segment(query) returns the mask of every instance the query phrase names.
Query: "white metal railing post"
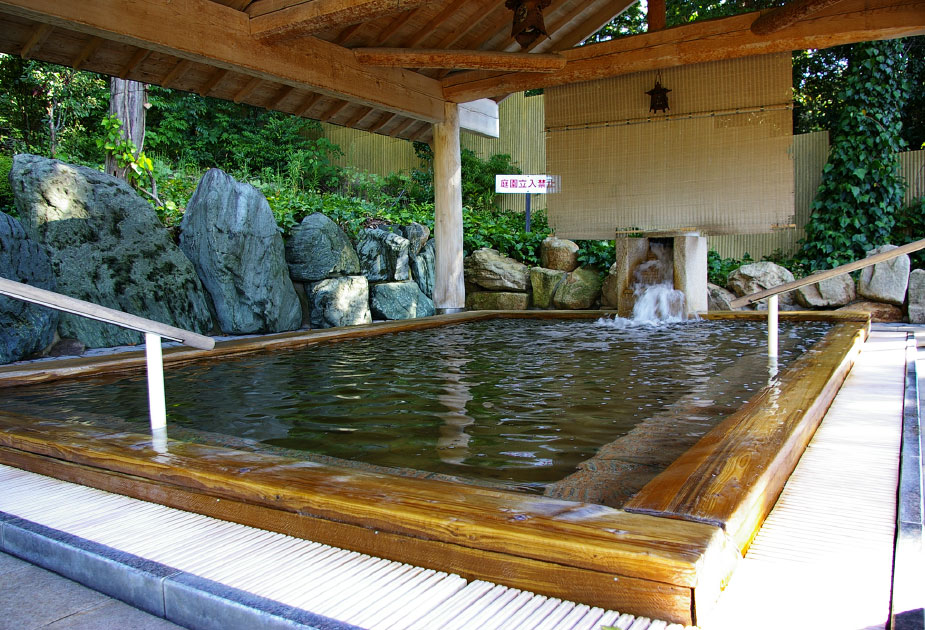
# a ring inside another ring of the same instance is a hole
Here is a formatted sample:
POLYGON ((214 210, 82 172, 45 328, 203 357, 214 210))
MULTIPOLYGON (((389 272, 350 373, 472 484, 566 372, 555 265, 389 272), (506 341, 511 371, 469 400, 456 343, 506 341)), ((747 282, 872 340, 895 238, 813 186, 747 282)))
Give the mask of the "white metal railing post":
POLYGON ((778 356, 778 294, 768 297, 768 357, 775 360, 778 356))
POLYGON ((157 334, 145 332, 146 348, 147 374, 150 419, 152 431, 158 431, 166 428, 166 409, 162 354, 161 337, 157 334))

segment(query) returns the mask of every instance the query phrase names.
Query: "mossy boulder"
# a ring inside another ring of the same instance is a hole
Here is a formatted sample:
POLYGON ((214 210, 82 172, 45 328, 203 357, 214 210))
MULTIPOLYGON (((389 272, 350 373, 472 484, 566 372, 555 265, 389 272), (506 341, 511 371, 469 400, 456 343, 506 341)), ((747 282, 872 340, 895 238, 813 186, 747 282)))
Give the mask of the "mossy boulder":
POLYGON ((564 282, 558 287, 553 297, 553 306, 558 309, 578 310, 591 308, 598 300, 601 294, 602 282, 600 275, 596 269, 589 267, 581 267, 568 274, 564 282))

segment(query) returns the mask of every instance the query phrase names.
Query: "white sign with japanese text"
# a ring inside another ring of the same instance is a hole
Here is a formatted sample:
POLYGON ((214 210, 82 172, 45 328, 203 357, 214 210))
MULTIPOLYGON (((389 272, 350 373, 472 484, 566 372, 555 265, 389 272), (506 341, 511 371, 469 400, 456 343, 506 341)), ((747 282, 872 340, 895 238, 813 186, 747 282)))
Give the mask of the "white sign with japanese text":
POLYGON ((557 192, 557 178, 546 175, 496 175, 496 193, 542 194, 547 194, 557 192))

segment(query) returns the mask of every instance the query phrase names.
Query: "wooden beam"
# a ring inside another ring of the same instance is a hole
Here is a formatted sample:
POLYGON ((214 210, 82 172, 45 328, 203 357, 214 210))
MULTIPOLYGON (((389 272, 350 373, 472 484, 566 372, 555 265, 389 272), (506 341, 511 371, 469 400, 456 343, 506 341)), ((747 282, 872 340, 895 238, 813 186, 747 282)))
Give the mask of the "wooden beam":
POLYGON ((118 74, 119 78, 124 80, 150 55, 151 51, 147 49, 139 48, 118 74))
POLYGON ((819 11, 841 2, 843 0, 791 0, 788 4, 765 13, 752 24, 751 31, 757 35, 768 35, 784 29, 819 11))
POLYGON ((33 30, 29 38, 20 50, 20 57, 25 60, 29 59, 33 50, 40 46, 46 40, 53 29, 53 27, 47 24, 37 24, 33 30))
POLYGON ((417 121, 413 119, 407 119, 395 127, 389 134, 390 137, 398 137, 413 126, 417 121))
POLYGON ((203 97, 206 97, 216 85, 228 75, 229 70, 220 69, 212 73, 214 74, 203 84, 198 91, 198 94, 203 97))
POLYGON ((287 85, 432 122, 442 120, 443 100, 439 82, 414 72, 364 66, 357 63, 351 51, 315 38, 304 38, 295 45, 268 45, 251 37, 248 14, 208 0, 86 0, 82 2, 63 2, 59 0, 0 0, 0 12, 129 45, 179 57, 201 64, 263 78, 267 81, 287 85))
POLYGON ((481 2, 471 1, 466 3, 470 8, 470 13, 464 23, 466 28, 452 30, 441 40, 434 47, 440 49, 453 48, 457 42, 470 34, 481 22, 486 17, 491 13, 490 8, 495 2, 495 0, 482 0, 481 2))
POLYGON ((268 43, 275 43, 303 37, 329 29, 343 27, 404 12, 415 7, 434 2, 434 0, 313 0, 257 16, 252 14, 250 25, 252 35, 268 43))
POLYGON ((342 29, 338 35, 333 41, 336 45, 342 46, 358 31, 364 27, 364 23, 358 23, 342 29))
POLYGON ((919 0, 845 0, 836 6, 819 12, 772 38, 755 35, 750 28, 760 14, 751 13, 718 20, 711 20, 562 51, 568 62, 563 70, 545 74, 519 72, 492 76, 476 71, 452 75, 443 80, 445 98, 451 101, 463 102, 532 89, 600 79, 643 71, 728 59, 813 48, 822 48, 865 41, 911 36, 925 33, 925 5, 919 0))
POLYGON ((556 54, 505 53, 488 51, 426 49, 391 48, 358 48, 353 50, 359 63, 370 65, 392 67, 423 68, 482 69, 528 72, 551 72, 565 68, 566 58, 556 54))
POLYGON ((459 312, 465 308, 465 291, 463 269, 463 231, 460 134, 458 104, 446 103, 445 123, 434 125, 434 160, 435 220, 434 236, 435 240, 435 273, 433 299, 437 314, 459 312))
POLYGON ((103 39, 96 37, 91 37, 90 39, 81 50, 77 57, 71 62, 71 66, 79 71, 84 63, 99 49, 103 42, 103 39))

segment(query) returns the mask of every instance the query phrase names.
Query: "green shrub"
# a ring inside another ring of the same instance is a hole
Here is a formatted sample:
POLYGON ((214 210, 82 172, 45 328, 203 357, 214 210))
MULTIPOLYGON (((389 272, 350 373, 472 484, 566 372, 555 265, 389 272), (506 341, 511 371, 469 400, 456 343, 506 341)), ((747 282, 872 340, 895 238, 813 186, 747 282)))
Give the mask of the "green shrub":
POLYGON ((733 271, 743 265, 754 261, 750 255, 746 252, 740 260, 732 257, 724 258, 715 250, 708 250, 708 281, 713 284, 725 288, 728 282, 728 275, 733 271))
POLYGON ((0 154, 0 211, 4 212, 13 216, 18 216, 15 209, 14 203, 13 192, 9 180, 9 174, 12 167, 12 156, 0 154))
MULTIPOLYGON (((896 245, 902 245, 925 238, 925 196, 921 196, 907 207, 900 208, 894 216, 895 222, 891 235, 890 243, 896 245)), ((910 254, 912 268, 925 269, 925 251, 921 250, 910 254)))

